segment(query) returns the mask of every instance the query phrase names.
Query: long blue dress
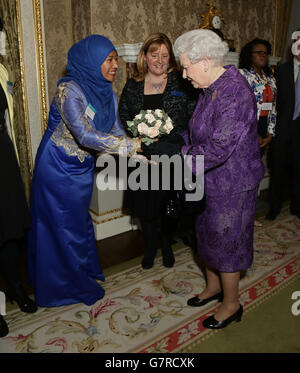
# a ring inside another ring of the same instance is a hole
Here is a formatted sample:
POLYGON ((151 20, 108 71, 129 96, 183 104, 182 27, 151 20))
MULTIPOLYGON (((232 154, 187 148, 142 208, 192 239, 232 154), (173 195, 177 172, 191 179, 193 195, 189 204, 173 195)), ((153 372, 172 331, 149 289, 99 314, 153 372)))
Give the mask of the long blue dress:
POLYGON ((104 289, 96 280, 104 281, 104 276, 100 264, 95 242, 92 220, 88 211, 92 194, 94 171, 95 153, 92 149, 117 155, 120 144, 126 148, 129 155, 133 150, 133 144, 125 135, 118 118, 116 96, 114 99, 117 119, 110 133, 103 133, 95 129, 94 123, 85 113, 88 103, 81 89, 76 82, 60 83, 50 109, 48 127, 44 135, 36 157, 31 198, 31 213, 32 225, 29 235, 28 253, 29 279, 35 289, 36 303, 42 307, 51 307, 83 302, 89 306, 104 296, 104 289))

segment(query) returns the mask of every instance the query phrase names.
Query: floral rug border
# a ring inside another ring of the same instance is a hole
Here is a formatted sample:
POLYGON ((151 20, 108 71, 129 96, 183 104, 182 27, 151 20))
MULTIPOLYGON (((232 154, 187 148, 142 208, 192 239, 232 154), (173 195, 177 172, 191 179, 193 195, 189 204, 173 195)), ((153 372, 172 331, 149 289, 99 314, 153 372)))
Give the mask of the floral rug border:
MULTIPOLYGON (((266 223, 263 228, 256 229, 256 240, 255 251, 257 266, 253 265, 241 280, 240 285, 240 301, 246 313, 271 297, 297 278, 300 273, 300 257, 299 250, 300 236, 296 234, 300 229, 300 222, 284 212, 281 216, 284 220, 266 223), (273 228, 279 228, 279 235, 273 228)), ((126 352, 145 353, 187 352, 202 341, 219 331, 214 331, 203 328, 202 323, 203 319, 216 312, 218 306, 216 302, 195 310, 189 309, 183 320, 177 319, 168 320, 165 329, 158 328, 156 333, 151 334, 153 329, 149 329, 147 340, 140 340, 134 345, 122 344, 128 348, 126 352)), ((176 248, 176 264, 174 269, 167 270, 162 265, 162 258, 158 257, 152 270, 148 271, 143 270, 141 266, 136 264, 113 274, 108 275, 105 282, 100 284, 105 288, 109 303, 113 298, 112 294, 125 290, 126 296, 140 296, 133 287, 129 294, 126 289, 133 286, 142 280, 149 284, 155 278, 162 282, 168 292, 173 288, 168 285, 169 275, 175 273, 177 268, 179 273, 194 273, 199 266, 191 248, 180 243, 181 247, 176 248), (178 269, 182 264, 184 269, 178 269)), ((8 311, 7 320, 11 332, 18 332, 18 328, 29 327, 35 324, 42 323, 48 319, 58 316, 57 320, 52 320, 53 326, 64 312, 92 313, 91 323, 82 322, 80 333, 84 328, 84 333, 90 335, 93 328, 93 336, 97 330, 97 316, 109 310, 103 311, 108 305, 106 300, 89 310, 81 311, 82 304, 78 304, 53 308, 40 308, 36 314, 24 314, 16 310, 8 311), (96 316, 92 312, 98 312, 96 316)), ((8 338, 11 342, 21 340, 23 336, 19 334, 8 338)), ((145 303, 149 302, 148 293, 141 297, 145 303)), ((177 317, 177 314, 165 312, 166 317, 177 317)), ((173 292, 180 296, 182 281, 180 281, 179 292, 173 292)), ((202 270, 198 277, 204 282, 202 270)), ((81 341, 83 343, 89 342, 90 337, 81 341)), ((102 348, 96 338, 91 341, 98 344, 102 348)), ((33 332, 41 330, 40 326, 33 332)), ((154 305, 149 303, 148 309, 154 305)), ((185 294, 188 298, 189 291, 185 294)), ((126 304, 121 303, 126 309, 126 304)), ((118 294, 121 298, 124 294, 118 294)), ((76 318, 82 317, 76 314, 76 318)), ((61 320, 62 324, 67 320, 61 320)), ((36 338, 36 334, 31 333, 36 338)))
MULTIPOLYGON (((202 325, 202 321, 209 316, 216 312, 217 306, 214 306, 199 317, 188 322, 183 327, 177 327, 176 330, 163 336, 152 344, 140 348, 129 352, 150 353, 163 353, 186 352, 195 345, 217 332, 217 331, 205 329, 202 325)), ((240 292, 240 302, 243 306, 246 313, 255 308, 256 305, 267 299, 271 294, 275 293, 295 279, 300 275, 300 255, 274 270, 272 273, 248 286, 240 292)))
MULTIPOLYGON (((158 257, 155 261, 155 264, 151 271, 147 271, 142 268, 140 264, 137 265, 114 274, 107 277, 104 283, 100 281, 99 282, 105 289, 107 295, 112 291, 124 289, 133 282, 136 282, 139 277, 144 280, 148 278, 151 279, 155 270, 155 274, 166 273, 166 268, 162 266, 162 258, 158 257)), ((58 316, 63 313, 77 308, 80 309, 82 305, 81 303, 72 305, 49 308, 39 308, 37 312, 33 314, 27 314, 23 313, 17 308, 7 312, 6 320, 8 321, 9 327, 11 333, 16 332, 21 327, 26 327, 36 323, 46 320, 50 317, 58 316)), ((192 249, 187 246, 182 247, 177 249, 176 253, 177 257, 176 262, 176 266, 177 266, 191 260, 190 252, 192 249)))

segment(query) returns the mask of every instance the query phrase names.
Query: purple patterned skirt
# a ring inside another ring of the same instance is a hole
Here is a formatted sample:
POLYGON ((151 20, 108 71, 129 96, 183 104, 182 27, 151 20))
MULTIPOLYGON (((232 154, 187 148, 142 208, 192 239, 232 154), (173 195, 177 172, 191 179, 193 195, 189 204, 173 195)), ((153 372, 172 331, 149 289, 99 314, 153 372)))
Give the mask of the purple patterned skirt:
POLYGON ((249 268, 251 266, 253 258, 253 239, 255 212, 258 187, 252 190, 233 195, 214 196, 208 197, 206 195, 205 209, 203 213, 197 217, 196 223, 197 246, 199 255, 209 267, 211 267, 222 272, 235 272, 249 268))

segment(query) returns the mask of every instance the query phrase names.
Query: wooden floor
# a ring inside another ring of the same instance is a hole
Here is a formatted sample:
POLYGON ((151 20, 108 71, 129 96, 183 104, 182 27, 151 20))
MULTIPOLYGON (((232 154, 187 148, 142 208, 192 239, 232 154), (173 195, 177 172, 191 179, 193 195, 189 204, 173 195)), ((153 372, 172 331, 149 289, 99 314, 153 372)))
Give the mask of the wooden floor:
POLYGON ((101 265, 103 269, 143 255, 144 251, 144 243, 141 231, 137 230, 132 230, 103 240, 97 241, 97 247, 101 265))

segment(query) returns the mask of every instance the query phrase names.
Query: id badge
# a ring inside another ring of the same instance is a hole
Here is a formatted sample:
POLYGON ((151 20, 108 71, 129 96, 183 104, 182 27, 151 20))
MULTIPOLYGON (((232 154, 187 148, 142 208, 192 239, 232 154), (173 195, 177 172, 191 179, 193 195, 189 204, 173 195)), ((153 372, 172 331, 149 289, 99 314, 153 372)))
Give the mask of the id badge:
POLYGON ((266 102, 262 103, 262 110, 271 111, 272 109, 272 102, 266 102))
POLYGON ((85 114, 92 120, 93 120, 96 113, 96 109, 90 104, 89 103, 86 109, 85 114))
POLYGON ((7 81, 7 88, 8 94, 9 92, 12 96, 13 94, 13 83, 9 81, 7 81))

